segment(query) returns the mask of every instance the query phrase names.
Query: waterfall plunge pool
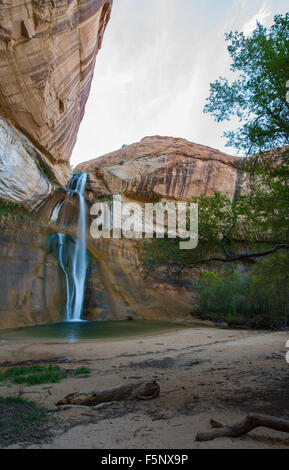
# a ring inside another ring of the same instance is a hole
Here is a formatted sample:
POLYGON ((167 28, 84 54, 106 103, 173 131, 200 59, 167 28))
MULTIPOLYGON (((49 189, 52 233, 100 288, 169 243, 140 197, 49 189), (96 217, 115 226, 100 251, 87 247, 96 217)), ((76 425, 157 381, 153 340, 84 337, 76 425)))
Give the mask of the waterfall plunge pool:
POLYGON ((64 321, 60 323, 23 327, 12 329, 0 330, 0 341, 11 340, 31 340, 35 341, 46 340, 50 340, 62 342, 76 342, 84 340, 108 340, 137 337, 150 336, 181 329, 200 327, 204 325, 191 323, 186 324, 152 320, 124 320, 120 321, 80 321, 74 322, 64 321))

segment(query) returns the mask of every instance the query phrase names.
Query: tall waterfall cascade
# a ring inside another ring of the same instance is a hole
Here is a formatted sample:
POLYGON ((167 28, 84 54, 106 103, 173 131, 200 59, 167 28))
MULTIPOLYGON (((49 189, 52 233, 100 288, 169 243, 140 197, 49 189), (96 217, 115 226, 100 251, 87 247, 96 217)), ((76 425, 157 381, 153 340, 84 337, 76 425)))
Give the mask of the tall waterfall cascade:
MULTIPOLYGON (((87 173, 78 173, 73 176, 67 190, 67 197, 71 197, 72 194, 77 194, 79 201, 79 208, 77 228, 77 237, 73 237, 62 233, 57 233, 57 252, 59 263, 65 275, 66 287, 66 321, 82 321, 82 313, 85 290, 85 286, 88 263, 88 259, 86 247, 86 232, 87 224, 86 207, 84 193, 86 185, 87 173)), ((64 201, 60 201, 55 207, 52 212, 50 221, 57 222, 58 216, 64 201)))

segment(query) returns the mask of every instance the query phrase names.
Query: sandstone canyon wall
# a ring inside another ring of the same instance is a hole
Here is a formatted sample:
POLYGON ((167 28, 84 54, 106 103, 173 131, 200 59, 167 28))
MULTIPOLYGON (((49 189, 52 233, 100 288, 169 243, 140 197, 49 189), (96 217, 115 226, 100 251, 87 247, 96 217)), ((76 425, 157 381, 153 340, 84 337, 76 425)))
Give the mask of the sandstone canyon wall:
MULTIPOLYGON (((8 231, 0 229, 0 280, 1 284, 0 297, 0 329, 20 327, 39 324, 56 323, 65 319, 66 285, 64 274, 58 263, 53 237, 32 227, 15 227, 12 233, 10 224, 8 231)), ((168 283, 157 282, 153 283, 145 281, 140 275, 138 267, 135 262, 136 256, 136 250, 132 243, 121 242, 117 245, 113 242, 101 241, 98 246, 89 244, 89 249, 91 254, 88 271, 83 316, 87 320, 110 320, 141 319, 186 320, 191 309, 193 298, 190 290, 180 286, 173 286, 168 283)))
MULTIPOLYGON (((67 197, 60 213, 58 227, 51 225, 49 220, 55 205, 66 197, 62 187, 66 185, 71 174, 69 161, 90 89, 96 56, 101 46, 104 32, 111 13, 112 0, 8 0, 0 3, 0 196, 20 204, 46 222, 46 228, 23 226, 14 231, 13 222, 8 231, 0 231, 1 290, 0 295, 0 328, 55 322, 64 318, 66 296, 64 275, 57 261, 55 247, 49 242, 51 233, 56 230, 74 235, 77 221, 77 198, 67 197)), ((188 201, 201 194, 207 196, 218 190, 233 199, 247 189, 248 181, 242 169, 242 160, 210 148, 177 138, 154 136, 78 166, 77 171, 89 172, 86 196, 90 204, 102 197, 117 194, 140 203, 165 199, 188 201)), ((182 285, 173 285, 160 273, 156 280, 145 281, 141 276, 137 260, 137 247, 133 241, 119 240, 94 240, 88 235, 88 248, 91 255, 84 308, 84 318, 101 320, 133 318, 168 319, 186 319, 191 311, 193 296, 192 289, 193 277, 189 272, 182 285)))
MULTIPOLYGON (((87 206, 88 216, 91 203, 108 195, 119 193, 126 199, 137 201, 141 205, 146 201, 153 201, 165 198, 182 201, 190 201, 192 197, 200 194, 209 195, 218 190, 226 194, 233 200, 240 192, 247 190, 248 182, 246 175, 242 170, 242 160, 210 148, 189 142, 183 139, 155 136, 144 138, 140 143, 130 145, 103 157, 79 165, 77 171, 88 171, 87 198, 90 202, 87 206)), ((160 271, 154 279, 144 279, 141 275, 138 259, 137 242, 131 240, 93 239, 88 232, 87 244, 91 257, 88 272, 84 309, 84 319, 117 320, 131 318, 183 320, 188 318, 195 300, 194 285, 200 274, 199 270, 185 272, 181 283, 175 283, 170 280, 160 271)), ((2 236, 0 255, 3 260, 2 282, 5 287, 0 297, 2 316, 0 313, 0 327, 15 326, 59 321, 65 317, 65 277, 57 262, 55 248, 47 246, 47 235, 57 231, 74 234, 77 221, 78 207, 78 199, 76 195, 71 195, 67 199, 64 191, 58 189, 44 201, 37 213, 41 219, 47 220, 46 229, 36 235, 30 234, 27 241, 11 236, 5 241, 2 236), (65 199, 59 215, 57 228, 48 222, 54 207, 65 199), (29 237, 34 237, 34 243, 29 237)))
MULTIPOLYGON (((16 140, 20 146, 24 135, 34 149, 37 158, 60 185, 66 184, 70 175, 69 160, 74 145, 89 93, 93 74, 96 56, 101 46, 104 32, 110 16, 112 0, 22 0, 18 2, 8 0, 0 3, 0 68, 1 72, 0 91, 0 116, 5 123, 16 130, 17 135, 16 140)), ((11 169, 7 160, 2 163, 7 168, 6 185, 9 189, 11 169)), ((29 178, 31 172, 31 165, 26 168, 22 159, 21 173, 25 174, 26 169, 29 178)), ((35 172, 35 186, 39 179, 35 172)), ((0 164, 3 158, 0 151, 0 164)), ((11 156, 12 168, 14 163, 11 156)), ((0 139, 4 140, 2 133, 0 139)), ((15 186, 15 180, 11 184, 15 186)))
MULTIPOLYGON (((108 196, 108 201, 113 194, 121 194, 125 200, 137 202, 141 207, 146 202, 160 200, 192 201, 192 197, 201 195, 209 196, 218 190, 233 200, 241 193, 249 190, 249 177, 243 170, 243 159, 226 154, 212 148, 193 143, 184 139, 169 137, 153 136, 144 138, 138 143, 126 146, 114 152, 78 165, 77 170, 89 172, 87 187, 87 197, 91 204, 108 196)), ((107 239, 93 239, 88 233, 88 247, 98 264, 91 267, 86 297, 85 314, 88 319, 119 319, 129 317, 133 318, 185 320, 189 318, 192 307, 196 302, 195 286, 202 269, 193 269, 185 271, 179 283, 167 278, 166 271, 161 269, 151 278, 143 278, 140 273, 137 245, 142 241, 107 239)), ((214 269, 221 274, 224 266, 205 266, 204 269, 214 269)))
POLYGON ((39 166, 39 154, 24 136, 20 135, 17 131, 6 122, 0 119, 0 197, 15 203, 21 204, 26 210, 33 210, 39 207, 53 192, 54 186, 41 170, 39 166))
POLYGON ((137 243, 132 240, 118 239, 103 239, 95 240, 88 237, 88 248, 92 256, 88 274, 88 279, 84 307, 84 318, 94 320, 148 319, 153 320, 184 320, 188 318, 191 310, 194 297, 192 290, 193 284, 193 278, 185 278, 180 285, 173 284, 158 272, 157 279, 148 279, 142 276, 138 256, 137 243))
POLYGON ((59 322, 65 307, 65 289, 59 269, 57 259, 47 247, 47 238, 30 227, 15 225, 13 229, 11 225, 5 229, 1 228, 0 233, 0 281, 1 285, 0 294, 0 328, 12 328, 18 326, 22 326, 45 323, 59 322))
POLYGON ((62 273, 53 251, 47 251, 47 234, 40 232, 37 221, 40 209, 49 207, 44 215, 48 222, 55 200, 63 198, 64 194, 60 186, 66 185, 71 175, 69 160, 74 145, 89 93, 97 54, 102 44, 104 32, 110 17, 113 0, 15 0, 0 1, 0 198, 19 204, 26 210, 37 212, 35 227, 16 219, 7 217, 1 220, 0 241, 1 280, 0 307, 0 328, 62 320, 65 306, 65 292, 62 273))
POLYGON ((182 201, 192 201, 192 197, 201 195, 210 196, 217 190, 229 196, 232 200, 248 187, 248 180, 242 170, 243 159, 226 154, 212 148, 190 142, 184 139, 171 137, 153 136, 146 137, 137 143, 126 146, 121 149, 96 159, 78 165, 77 171, 88 171, 90 176, 88 186, 91 202, 95 197, 103 195, 121 194, 129 198, 142 201, 153 201, 163 198, 182 201))

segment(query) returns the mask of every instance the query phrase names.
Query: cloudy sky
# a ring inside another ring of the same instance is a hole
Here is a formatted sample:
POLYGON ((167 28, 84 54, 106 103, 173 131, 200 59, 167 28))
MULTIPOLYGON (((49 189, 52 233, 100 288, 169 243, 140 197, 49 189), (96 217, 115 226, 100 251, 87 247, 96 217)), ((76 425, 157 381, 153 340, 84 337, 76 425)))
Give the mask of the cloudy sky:
POLYGON ((202 113, 206 98, 209 94, 209 84, 221 75, 229 76, 230 59, 226 47, 224 33, 231 30, 241 30, 248 34, 254 29, 257 20, 266 25, 272 24, 274 14, 288 12, 288 0, 114 0, 111 18, 105 33, 102 48, 97 58, 92 86, 85 113, 71 161, 72 165, 97 157, 150 135, 162 135, 180 137, 234 154, 234 150, 225 146, 225 141, 222 137, 223 131, 237 123, 215 123, 211 116, 202 113))

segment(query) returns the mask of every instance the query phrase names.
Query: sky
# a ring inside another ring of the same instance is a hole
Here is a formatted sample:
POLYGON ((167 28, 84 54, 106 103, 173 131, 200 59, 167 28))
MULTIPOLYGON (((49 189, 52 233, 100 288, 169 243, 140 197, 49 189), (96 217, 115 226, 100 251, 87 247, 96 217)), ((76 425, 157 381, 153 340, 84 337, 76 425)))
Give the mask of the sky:
POLYGON ((267 26, 271 26, 275 14, 284 14, 288 9, 288 0, 114 0, 110 21, 105 32, 102 47, 97 57, 90 95, 87 102, 84 119, 81 124, 71 161, 72 166, 118 149, 123 145, 137 142, 146 136, 158 135, 180 137, 236 155, 234 148, 225 147, 226 142, 222 135, 224 131, 237 126, 238 122, 216 123, 211 115, 202 113, 209 93, 209 85, 220 76, 235 77, 230 71, 230 61, 224 34, 231 30, 243 31, 247 35, 253 31, 257 20, 267 26))

